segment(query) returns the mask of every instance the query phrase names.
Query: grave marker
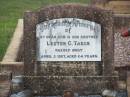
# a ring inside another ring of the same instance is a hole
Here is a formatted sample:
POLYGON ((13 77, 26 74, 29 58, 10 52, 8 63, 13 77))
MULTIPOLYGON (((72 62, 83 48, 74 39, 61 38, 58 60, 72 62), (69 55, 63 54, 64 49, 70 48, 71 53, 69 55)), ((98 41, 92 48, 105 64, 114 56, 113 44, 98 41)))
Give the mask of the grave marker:
POLYGON ((62 94, 64 90, 68 89, 72 89, 72 91, 77 92, 81 95, 86 95, 89 93, 96 93, 101 92, 103 88, 110 88, 112 85, 111 80, 113 73, 113 42, 113 13, 110 11, 100 9, 95 7, 82 5, 78 4, 66 4, 64 5, 60 5, 50 6, 43 8, 38 11, 34 12, 26 12, 24 16, 24 49, 25 47, 24 57, 25 85, 31 87, 35 93, 46 95, 57 95, 62 94), (99 73, 97 73, 100 72, 100 76, 99 73))

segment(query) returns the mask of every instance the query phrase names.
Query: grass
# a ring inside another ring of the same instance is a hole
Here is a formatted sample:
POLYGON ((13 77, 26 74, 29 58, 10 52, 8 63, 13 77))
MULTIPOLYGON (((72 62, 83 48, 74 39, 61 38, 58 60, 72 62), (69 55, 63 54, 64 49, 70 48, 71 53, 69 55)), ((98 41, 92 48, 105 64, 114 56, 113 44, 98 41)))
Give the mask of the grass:
POLYGON ((2 58, 4 55, 8 46, 14 31, 16 26, 17 22, 18 19, 23 17, 23 13, 27 10, 32 10, 40 8, 42 6, 53 4, 72 3, 72 2, 77 3, 82 3, 86 4, 90 2, 90 0, 0 0, 0 60, 2 60, 2 58))

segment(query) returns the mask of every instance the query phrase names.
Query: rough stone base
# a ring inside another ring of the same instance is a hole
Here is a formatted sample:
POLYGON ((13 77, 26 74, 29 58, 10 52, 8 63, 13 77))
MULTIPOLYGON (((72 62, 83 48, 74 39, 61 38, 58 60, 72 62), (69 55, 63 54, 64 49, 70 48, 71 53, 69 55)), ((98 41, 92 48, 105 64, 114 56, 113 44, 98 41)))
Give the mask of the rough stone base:
POLYGON ((72 90, 74 92, 78 93, 80 95, 97 94, 100 93, 105 89, 116 89, 117 87, 116 82, 118 79, 118 77, 114 76, 116 77, 93 76, 33 76, 27 77, 26 75, 26 85, 31 84, 33 84, 29 87, 34 90, 34 93, 40 95, 51 96, 62 95, 65 89, 66 90, 72 90))

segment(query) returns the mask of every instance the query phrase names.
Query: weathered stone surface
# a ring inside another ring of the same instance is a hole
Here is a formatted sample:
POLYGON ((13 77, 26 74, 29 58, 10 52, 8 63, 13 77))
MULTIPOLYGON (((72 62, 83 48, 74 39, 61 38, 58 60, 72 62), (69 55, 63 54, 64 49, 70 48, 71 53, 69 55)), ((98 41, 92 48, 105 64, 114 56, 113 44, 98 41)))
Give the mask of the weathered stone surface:
POLYGON ((130 27, 130 16, 128 16, 124 14, 125 15, 115 15, 114 24, 114 34, 115 32, 114 37, 114 41, 115 39, 114 44, 115 47, 114 52, 114 56, 115 54, 114 58, 114 62, 115 66, 129 66, 130 60, 129 61, 130 56, 129 51, 130 53, 130 38, 128 37, 125 38, 121 36, 122 31, 124 31, 130 27))
MULTIPOLYGON (((113 28, 112 30, 113 24, 113 17, 112 12, 105 10, 100 9, 93 7, 81 5, 71 4, 68 4, 64 5, 50 6, 42 9, 38 12, 27 12, 25 15, 24 24, 24 34, 25 51, 24 55, 25 54, 25 73, 31 75, 34 73, 34 64, 38 64, 36 62, 36 41, 35 28, 36 24, 44 21, 53 19, 58 18, 63 18, 65 17, 70 18, 68 17, 75 18, 80 18, 96 22, 102 25, 102 62, 103 60, 102 64, 105 66, 104 70, 108 65, 110 67, 103 71, 105 72, 110 70, 111 71, 112 71, 112 67, 111 69, 113 62, 113 56, 112 58, 113 52, 113 28), (30 68, 32 70, 26 70, 26 69, 30 68)), ((59 62, 59 64, 64 64, 64 62, 59 62)), ((49 64, 53 64, 53 62, 49 62, 49 64)), ((111 73, 110 71, 109 73, 111 73)), ((107 72, 106 74, 108 74, 107 72)), ((73 65, 73 62, 72 63, 73 65)))
POLYGON ((34 75, 34 64, 36 64, 36 32, 35 34, 36 25, 38 22, 38 13, 34 12, 26 12, 25 16, 24 17, 24 65, 25 63, 24 69, 26 73, 26 75, 34 75))
MULTIPOLYGON (((77 91, 77 90, 81 92, 81 94, 86 94, 90 92, 101 92, 101 89, 107 87, 112 85, 112 81, 104 82, 106 83, 102 82, 105 81, 103 79, 94 84, 93 81, 97 79, 96 78, 90 79, 92 78, 86 78, 86 76, 102 75, 106 76, 112 76, 113 72, 114 47, 113 38, 114 40, 113 33, 113 13, 110 11, 100 9, 95 7, 82 5, 78 4, 66 4, 64 5, 59 5, 46 7, 41 9, 37 12, 26 12, 24 18, 24 62, 25 86, 26 86, 32 87, 30 88, 34 90, 34 94, 35 93, 46 95, 59 95, 65 89, 71 88, 72 90, 77 91), (49 20, 53 19, 57 19, 58 18, 78 18, 87 20, 95 22, 101 24, 102 28, 102 36, 101 34, 102 40, 102 61, 100 62, 37 62, 36 57, 36 24, 39 23, 49 20), (62 66, 66 66, 67 67, 63 70, 62 66), (67 68, 68 65, 72 67, 68 69, 67 68), (63 76, 62 80, 58 78, 62 78, 59 76, 63 76), (92 72, 90 73, 86 72, 88 71, 87 70, 92 72), (55 68, 54 65, 58 65, 55 68), (80 68, 81 64, 83 68, 80 68), (36 79, 32 78, 36 76, 36 79), (78 66, 75 68, 76 64, 78 66), (53 76, 57 76, 58 77, 53 77, 53 76), (88 92, 84 91, 88 90, 88 92), (61 66, 61 68, 58 67, 61 66), (74 78, 71 77, 74 76, 74 78), (44 67, 47 66, 46 68, 44 67), (78 89, 76 90, 73 89, 78 89)), ((111 81, 111 77, 109 78, 111 81)))
POLYGON ((39 74, 39 75, 48 76, 46 75, 51 76, 56 76, 54 75, 59 76, 57 75, 62 76, 82 76, 97 75, 97 72, 95 70, 96 66, 95 68, 95 64, 92 64, 93 62, 91 64, 91 65, 86 62, 73 62, 73 65, 72 62, 66 62, 59 64, 61 62, 53 62, 53 64, 48 62, 49 63, 44 64, 46 63, 44 61, 42 65, 41 63, 39 74))
POLYGON ((28 84, 31 84, 30 87, 31 88, 35 91, 33 92, 39 95, 50 96, 58 95, 62 95, 64 90, 72 90, 72 91, 77 93, 81 96, 90 94, 97 94, 102 92, 103 90, 107 88, 108 89, 114 89, 118 86, 117 85, 115 82, 118 80, 118 77, 114 76, 109 77, 101 76, 30 76, 26 77, 26 80, 28 84), (37 86, 36 84, 37 82, 37 86))

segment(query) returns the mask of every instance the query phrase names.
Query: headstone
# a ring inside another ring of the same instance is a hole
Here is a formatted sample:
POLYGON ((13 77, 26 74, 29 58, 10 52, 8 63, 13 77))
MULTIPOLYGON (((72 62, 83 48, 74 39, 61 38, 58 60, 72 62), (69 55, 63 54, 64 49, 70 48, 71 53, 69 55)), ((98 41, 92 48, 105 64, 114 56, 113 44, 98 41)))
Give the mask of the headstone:
POLYGON ((114 70, 113 69, 113 13, 110 11, 100 9, 95 7, 82 5, 78 4, 66 4, 64 5, 58 5, 45 7, 35 12, 25 12, 24 19, 24 63, 25 85, 32 89, 36 94, 47 95, 59 95, 63 94, 63 91, 68 89, 81 95, 86 95, 89 93, 97 93, 101 92, 105 88, 113 88, 112 79, 114 83, 115 77, 113 80, 112 78, 114 70))

